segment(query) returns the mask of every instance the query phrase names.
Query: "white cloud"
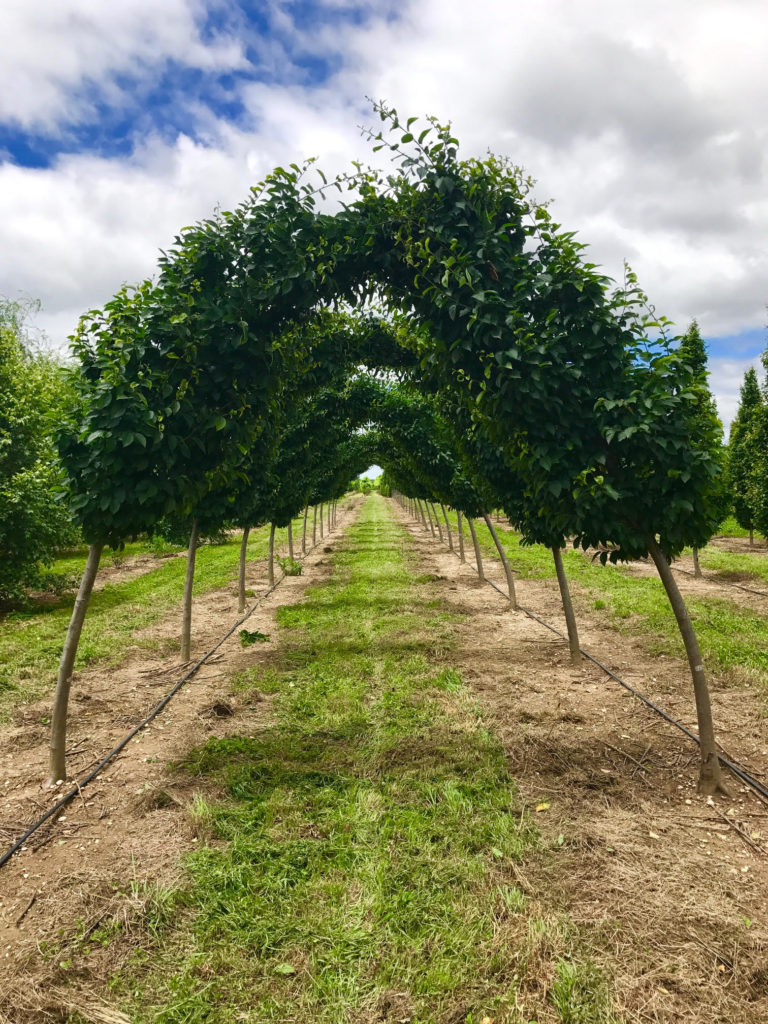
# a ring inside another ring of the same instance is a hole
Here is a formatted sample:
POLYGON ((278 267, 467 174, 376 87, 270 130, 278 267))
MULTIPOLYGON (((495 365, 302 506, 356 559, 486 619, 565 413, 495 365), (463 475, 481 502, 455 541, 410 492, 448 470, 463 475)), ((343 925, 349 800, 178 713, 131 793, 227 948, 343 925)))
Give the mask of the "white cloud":
MULTIPOLYGON (((386 97, 405 114, 431 113, 453 121, 466 153, 504 152, 538 178, 537 196, 554 198, 554 216, 590 244, 590 257, 616 277, 628 257, 657 308, 684 327, 694 315, 708 337, 763 326, 768 295, 768 135, 763 112, 768 104, 768 74, 761 42, 768 27, 768 10, 762 0, 628 0, 620 5, 608 0, 558 0, 524 5, 505 0, 414 0, 409 4, 371 3, 366 25, 301 26, 290 21, 291 6, 274 1, 265 8, 281 39, 248 39, 261 68, 283 76, 282 86, 253 81, 238 87, 249 117, 236 127, 215 119, 202 96, 188 96, 207 146, 183 136, 168 142, 150 135, 130 158, 107 160, 85 154, 63 157, 48 171, 0 166, 0 247, 14 258, 0 272, 0 293, 25 292, 43 299, 46 325, 57 342, 81 310, 104 302, 120 284, 152 274, 157 250, 168 245, 181 224, 206 216, 215 203, 232 206, 274 164, 316 155, 330 173, 346 168, 351 158, 373 159, 356 126, 375 121, 363 96, 386 97), (329 83, 312 88, 295 62, 300 54, 315 54, 339 68, 329 83)), ((152 76, 170 57, 198 67, 242 68, 244 47, 233 31, 210 42, 201 37, 202 0, 132 0, 108 5, 92 0, 5 0, 0 45, 0 115, 25 125, 61 125, 87 115, 88 84, 121 102, 116 72, 152 76)), ((348 0, 327 0, 326 7, 344 8, 348 0)))
POLYGON ((189 67, 207 70, 243 68, 247 65, 241 43, 235 38, 224 36, 203 41, 198 24, 206 5, 198 0, 121 0, 116 3, 93 0, 4 0, 0 14, 0 120, 27 128, 53 130, 57 125, 80 122, 92 113, 94 98, 88 86, 93 87, 100 98, 119 105, 121 88, 115 83, 119 75, 147 75, 172 58, 189 67))

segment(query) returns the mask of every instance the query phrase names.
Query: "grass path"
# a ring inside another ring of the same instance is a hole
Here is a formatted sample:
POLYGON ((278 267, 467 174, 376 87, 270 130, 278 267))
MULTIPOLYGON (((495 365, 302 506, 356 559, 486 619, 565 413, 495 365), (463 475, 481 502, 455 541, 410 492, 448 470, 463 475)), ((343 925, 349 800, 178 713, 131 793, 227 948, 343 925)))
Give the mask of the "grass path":
MULTIPOLYGON (((372 495, 335 558, 335 572, 328 581, 309 590, 303 603, 280 610, 281 646, 269 665, 237 677, 235 688, 273 694, 273 724, 256 735, 215 739, 190 753, 178 771, 196 777, 218 796, 199 800, 194 814, 208 845, 187 858, 188 885, 156 896, 142 945, 112 984, 131 1020, 161 1024, 388 1021, 421 1024, 523 1020, 516 1011, 518 986, 525 969, 525 947, 510 941, 525 920, 526 898, 515 883, 515 862, 538 842, 520 809, 499 741, 486 730, 477 700, 450 664, 453 620, 433 598, 429 577, 414 576, 412 544, 381 497, 372 495)), ((601 980, 589 964, 573 959, 558 965, 551 1000, 553 1021, 613 1022, 601 980)))
MULTIPOLYGON (((171 609, 181 604, 186 566, 186 557, 159 561, 157 568, 140 576, 117 583, 109 583, 93 594, 78 651, 76 669, 99 662, 120 663, 128 646, 157 646, 157 641, 136 639, 136 633, 157 622, 171 609)), ((54 606, 45 606, 11 614, 0 620, 0 722, 5 721, 16 706, 39 698, 52 690, 74 600, 73 593, 54 606)), ((237 577, 240 542, 239 535, 223 545, 204 545, 197 552, 194 594, 198 595, 232 582, 237 577)), ((267 557, 269 527, 251 531, 247 552, 248 561, 267 557)), ((82 570, 84 558, 76 555, 70 568, 82 570)), ((282 544, 288 531, 277 530, 276 541, 282 544)), ((298 529, 301 519, 294 522, 294 536, 298 529)))

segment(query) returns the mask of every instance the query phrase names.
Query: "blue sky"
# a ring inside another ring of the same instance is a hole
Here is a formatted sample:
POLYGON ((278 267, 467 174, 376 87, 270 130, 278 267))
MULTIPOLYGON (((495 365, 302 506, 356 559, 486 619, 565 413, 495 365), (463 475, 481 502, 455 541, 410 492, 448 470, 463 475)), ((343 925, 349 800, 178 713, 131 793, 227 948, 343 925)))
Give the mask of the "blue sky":
POLYGON ((0 11, 0 252, 0 294, 41 300, 37 325, 56 347, 64 347, 81 311, 104 303, 122 284, 152 275, 159 249, 167 246, 181 225, 206 216, 214 206, 233 206, 274 164, 316 156, 328 174, 347 169, 352 159, 373 159, 358 127, 371 120, 368 96, 390 100, 403 112, 452 120, 466 154, 504 153, 538 179, 537 196, 553 200, 555 217, 590 244, 592 259, 617 278, 628 259, 655 306, 683 329, 696 316, 709 345, 713 385, 723 419, 732 417, 743 373, 765 347, 768 292, 768 125, 768 76, 762 43, 768 28, 768 7, 757 0, 623 0, 549 0, 545 5, 499 0, 267 0, 122 0, 115 4, 76 0, 5 0, 0 11))

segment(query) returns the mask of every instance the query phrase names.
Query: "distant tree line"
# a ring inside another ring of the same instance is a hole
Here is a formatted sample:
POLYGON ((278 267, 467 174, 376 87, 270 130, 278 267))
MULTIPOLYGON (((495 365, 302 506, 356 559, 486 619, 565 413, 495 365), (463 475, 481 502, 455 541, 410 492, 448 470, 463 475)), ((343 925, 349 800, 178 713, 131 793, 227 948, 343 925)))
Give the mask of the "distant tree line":
POLYGON ((53 356, 37 351, 26 326, 35 304, 0 299, 0 474, 0 607, 23 597, 27 590, 46 586, 48 568, 57 549, 75 543, 79 537, 66 504, 59 498, 62 475, 54 438, 55 430, 71 398, 66 370, 53 356))

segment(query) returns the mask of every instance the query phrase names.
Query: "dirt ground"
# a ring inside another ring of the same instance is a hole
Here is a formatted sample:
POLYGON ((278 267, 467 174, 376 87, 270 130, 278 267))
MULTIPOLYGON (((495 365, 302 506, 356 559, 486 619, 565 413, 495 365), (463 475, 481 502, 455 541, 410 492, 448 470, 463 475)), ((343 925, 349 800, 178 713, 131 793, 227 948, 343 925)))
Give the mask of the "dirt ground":
MULTIPOLYGON (((731 798, 703 798, 696 793, 698 753, 690 742, 592 664, 571 667, 567 645, 526 615, 505 610, 505 600, 491 588, 480 584, 475 573, 401 512, 417 544, 426 572, 434 573, 447 605, 466 616, 459 628, 462 675, 480 694, 492 729, 502 738, 512 775, 543 836, 548 853, 534 852, 520 870, 520 887, 547 912, 566 911, 595 936, 627 1022, 714 1022, 752 1024, 768 1021, 768 806, 730 777, 731 798)), ((589 602, 574 593, 582 647, 689 727, 696 727, 690 680, 683 662, 647 655, 639 642, 597 624, 589 602)), ((752 689, 738 690, 711 679, 714 716, 722 746, 764 780, 768 769, 768 725, 752 689)), ((519 603, 564 632, 565 626, 555 581, 517 581, 519 603)), ((682 588, 712 594, 711 584, 682 577, 682 588)), ((488 559, 486 573, 503 587, 502 567, 488 559)))
MULTIPOLYGON (((270 698, 233 700, 223 681, 259 661, 262 644, 242 648, 237 630, 160 714, 50 825, 45 825, 0 872, 0 1024, 65 1020, 67 1012, 77 1008, 86 1020, 111 1024, 127 1019, 107 1009, 85 981, 76 984, 60 965, 67 953, 48 953, 74 925, 81 940, 121 914, 127 925, 141 908, 145 882, 171 883, 182 856, 199 842, 187 809, 195 796, 169 775, 166 765, 212 735, 251 734, 269 717, 270 698)), ((183 674, 177 656, 164 654, 130 648, 118 669, 89 668, 75 673, 72 689, 68 759, 70 778, 80 778, 131 729, 183 674)), ((5 850, 55 799, 41 782, 46 778, 49 700, 21 707, 12 725, 0 729, 0 849, 5 850)), ((286 578, 243 627, 271 635, 270 649, 280 642, 273 628, 276 608, 301 601, 306 588, 331 572, 330 553, 345 526, 356 518, 363 497, 354 497, 339 508, 336 528, 305 558, 303 575, 286 578)), ((200 659, 238 618, 235 581, 230 587, 211 591, 196 600, 193 610, 193 661, 200 659)), ((171 642, 178 638, 181 612, 175 611, 143 634, 171 642)), ((257 597, 267 589, 265 559, 249 564, 246 585, 257 597)))
MULTIPOLYGON (((522 798, 542 832, 542 844, 518 869, 518 883, 544 918, 565 912, 593 938, 602 964, 614 984, 626 1022, 755 1024, 768 1020, 768 807, 732 780, 732 798, 708 801, 695 793, 697 752, 687 740, 592 665, 572 668, 566 645, 521 612, 511 613, 498 593, 478 581, 475 573, 398 510, 415 541, 421 572, 431 574, 447 609, 459 612, 457 658, 465 681, 477 691, 488 727, 500 736, 522 798)), ((199 842, 188 808, 194 794, 167 772, 165 765, 211 735, 252 734, 270 718, 270 699, 232 699, 226 681, 232 673, 260 661, 261 645, 242 649, 236 633, 154 723, 94 783, 0 872, 0 1023, 27 1024, 65 1019, 66 1011, 76 1007, 86 1020, 111 1024, 127 1019, 108 1009, 89 977, 74 978, 45 947, 76 920, 84 938, 121 913, 128 926, 141 907, 144 881, 172 882, 182 856, 199 842)), ((180 674, 172 658, 128 650, 122 666, 106 675, 97 668, 78 673, 74 685, 70 764, 78 777, 143 715, 180 674)), ((14 726, 5 730, 0 778, 0 839, 5 847, 52 799, 39 783, 45 773, 47 703, 23 708, 14 726)), ((688 725, 695 724, 690 685, 683 663, 646 654, 639 643, 599 625, 585 600, 574 594, 584 648, 688 725)), ((711 680, 719 738, 727 750, 762 778, 768 770, 768 727, 753 693, 711 680)), ((307 558, 303 576, 286 579, 246 626, 271 634, 276 607, 300 600, 307 585, 331 571, 327 552, 360 505, 339 515, 339 529, 307 558)), ((201 653, 223 634, 237 614, 234 587, 209 593, 195 607, 196 653, 201 653)), ((554 581, 518 581, 519 601, 551 624, 564 628, 554 581)), ((264 592, 264 562, 252 564, 247 585, 264 592)), ((153 629, 158 638, 177 636, 177 614, 153 629)), ((487 573, 503 586, 500 566, 488 559, 487 573)), ((543 938, 541 985, 546 985, 547 956, 543 938)))
POLYGON ((725 536, 713 537, 709 542, 710 545, 721 550, 733 553, 746 553, 760 555, 764 555, 768 554, 768 540, 757 535, 752 546, 747 538, 725 536))

